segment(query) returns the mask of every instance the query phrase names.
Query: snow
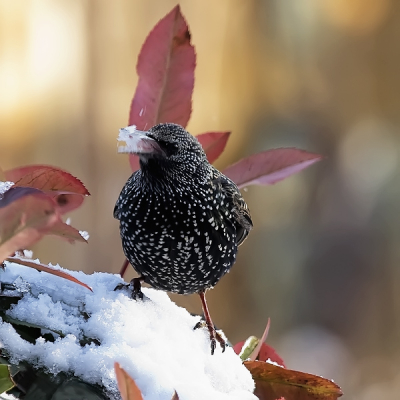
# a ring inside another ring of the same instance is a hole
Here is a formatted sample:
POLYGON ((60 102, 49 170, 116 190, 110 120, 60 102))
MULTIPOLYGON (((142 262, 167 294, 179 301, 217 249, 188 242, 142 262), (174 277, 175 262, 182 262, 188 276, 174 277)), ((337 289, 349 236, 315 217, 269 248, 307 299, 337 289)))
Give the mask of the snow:
POLYGON ((25 258, 32 259, 33 255, 33 251, 29 250, 25 250, 27 249, 23 250, 23 255, 25 258))
MULTIPOLYGON (((228 347, 224 353, 217 347, 215 354, 211 356, 208 331, 202 329, 192 330, 199 318, 192 316, 184 309, 179 307, 170 300, 166 293, 143 287, 143 294, 148 297, 143 301, 133 301, 125 291, 114 291, 115 286, 124 281, 117 275, 98 273, 87 275, 82 272, 66 271, 93 288, 93 292, 67 280, 12 263, 6 262, 6 270, 0 272, 0 281, 19 285, 28 281, 24 297, 7 312, 12 317, 64 333, 64 338, 54 334, 57 338, 54 344, 39 338, 34 345, 21 339, 10 324, 0 321, 0 348, 4 348, 14 363, 25 360, 39 367, 44 367, 54 374, 64 371, 73 374, 90 383, 101 384, 107 388, 109 399, 118 399, 113 363, 117 361, 135 380, 142 392, 145 400, 170 400, 175 389, 181 400, 209 399, 214 400, 257 400, 253 394, 254 384, 249 371, 243 366, 239 357, 228 347), (84 338, 96 338, 102 345, 92 343, 81 347, 78 341, 84 338), (83 318, 83 310, 90 318, 83 318)), ((61 269, 57 264, 56 269, 61 269)))
POLYGON ((268 363, 279 367, 284 368, 284 367, 275 361, 274 361, 269 358, 265 361, 268 363))
POLYGON ((14 185, 14 182, 8 181, 0 181, 0 196, 1 196, 7 191, 14 185))
POLYGON ((135 133, 137 132, 135 124, 130 126, 126 127, 119 130, 119 135, 117 139, 118 142, 125 142, 127 146, 118 146, 118 153, 126 153, 130 151, 135 145, 138 139, 138 137, 135 133))
POLYGON ((90 236, 88 232, 86 231, 79 231, 79 233, 86 241, 88 240, 90 236))
POLYGON ((124 142, 127 144, 124 146, 118 146, 118 153, 131 153, 135 154, 142 153, 152 153, 160 149, 154 140, 148 137, 144 131, 137 130, 135 125, 132 125, 119 130, 118 142, 124 142))

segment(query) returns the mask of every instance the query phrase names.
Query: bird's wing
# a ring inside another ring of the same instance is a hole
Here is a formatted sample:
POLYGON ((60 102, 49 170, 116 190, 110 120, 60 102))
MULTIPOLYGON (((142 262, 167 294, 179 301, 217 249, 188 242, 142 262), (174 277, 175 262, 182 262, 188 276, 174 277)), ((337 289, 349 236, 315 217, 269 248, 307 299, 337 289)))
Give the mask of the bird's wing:
POLYGON ((238 188, 234 182, 224 175, 215 169, 214 174, 214 178, 212 181, 218 188, 224 192, 232 208, 231 210, 234 216, 236 225, 237 233, 237 237, 236 241, 239 246, 246 238, 253 226, 251 218, 249 209, 238 188))
POLYGON ((131 194, 132 190, 133 192, 137 186, 136 183, 138 176, 138 171, 135 171, 127 181, 120 194, 115 205, 113 213, 114 218, 120 220, 121 216, 121 212, 125 209, 129 207, 129 205, 133 200, 131 194))

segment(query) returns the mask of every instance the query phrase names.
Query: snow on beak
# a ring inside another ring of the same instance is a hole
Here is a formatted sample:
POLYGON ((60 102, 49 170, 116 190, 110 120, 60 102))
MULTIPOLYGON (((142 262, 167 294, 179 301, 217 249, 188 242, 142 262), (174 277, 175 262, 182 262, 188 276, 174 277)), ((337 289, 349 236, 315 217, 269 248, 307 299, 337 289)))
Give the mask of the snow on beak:
POLYGON ((143 131, 137 130, 135 125, 133 125, 119 130, 118 142, 125 142, 126 146, 118 146, 118 153, 130 153, 140 155, 164 155, 164 152, 159 145, 157 141, 147 136, 147 132, 143 131))

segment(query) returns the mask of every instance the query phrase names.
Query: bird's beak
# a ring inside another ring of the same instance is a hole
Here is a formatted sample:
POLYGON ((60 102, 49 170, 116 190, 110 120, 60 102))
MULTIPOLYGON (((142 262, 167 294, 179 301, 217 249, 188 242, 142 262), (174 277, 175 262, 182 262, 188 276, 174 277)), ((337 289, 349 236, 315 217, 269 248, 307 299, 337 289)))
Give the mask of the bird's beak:
POLYGON ((140 155, 149 155, 147 156, 156 155, 164 155, 164 152, 159 145, 157 141, 147 136, 147 131, 141 131, 136 129, 136 126, 133 125, 119 130, 118 142, 125 142, 126 146, 118 146, 118 153, 128 153, 140 155))

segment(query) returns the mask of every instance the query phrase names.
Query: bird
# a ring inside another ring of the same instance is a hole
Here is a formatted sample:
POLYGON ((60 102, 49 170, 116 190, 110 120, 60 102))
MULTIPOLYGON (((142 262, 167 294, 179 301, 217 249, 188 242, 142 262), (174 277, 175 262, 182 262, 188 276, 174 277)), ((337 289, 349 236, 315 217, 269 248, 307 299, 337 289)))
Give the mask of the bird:
POLYGON ((212 355, 218 340, 224 352, 226 343, 222 336, 216 331, 209 312, 205 296, 207 290, 213 288, 235 263, 238 247, 245 240, 253 226, 249 209, 236 184, 210 164, 200 142, 180 125, 172 123, 160 123, 145 131, 137 130, 134 125, 121 129, 119 139, 126 142, 127 146, 120 147, 119 151, 138 155, 140 168, 129 177, 118 198, 114 210, 114 216, 120 223, 120 233, 124 254, 139 276, 131 281, 133 298, 143 298, 140 282, 144 282, 156 289, 179 294, 199 294, 202 304, 205 320, 210 336, 212 355))

